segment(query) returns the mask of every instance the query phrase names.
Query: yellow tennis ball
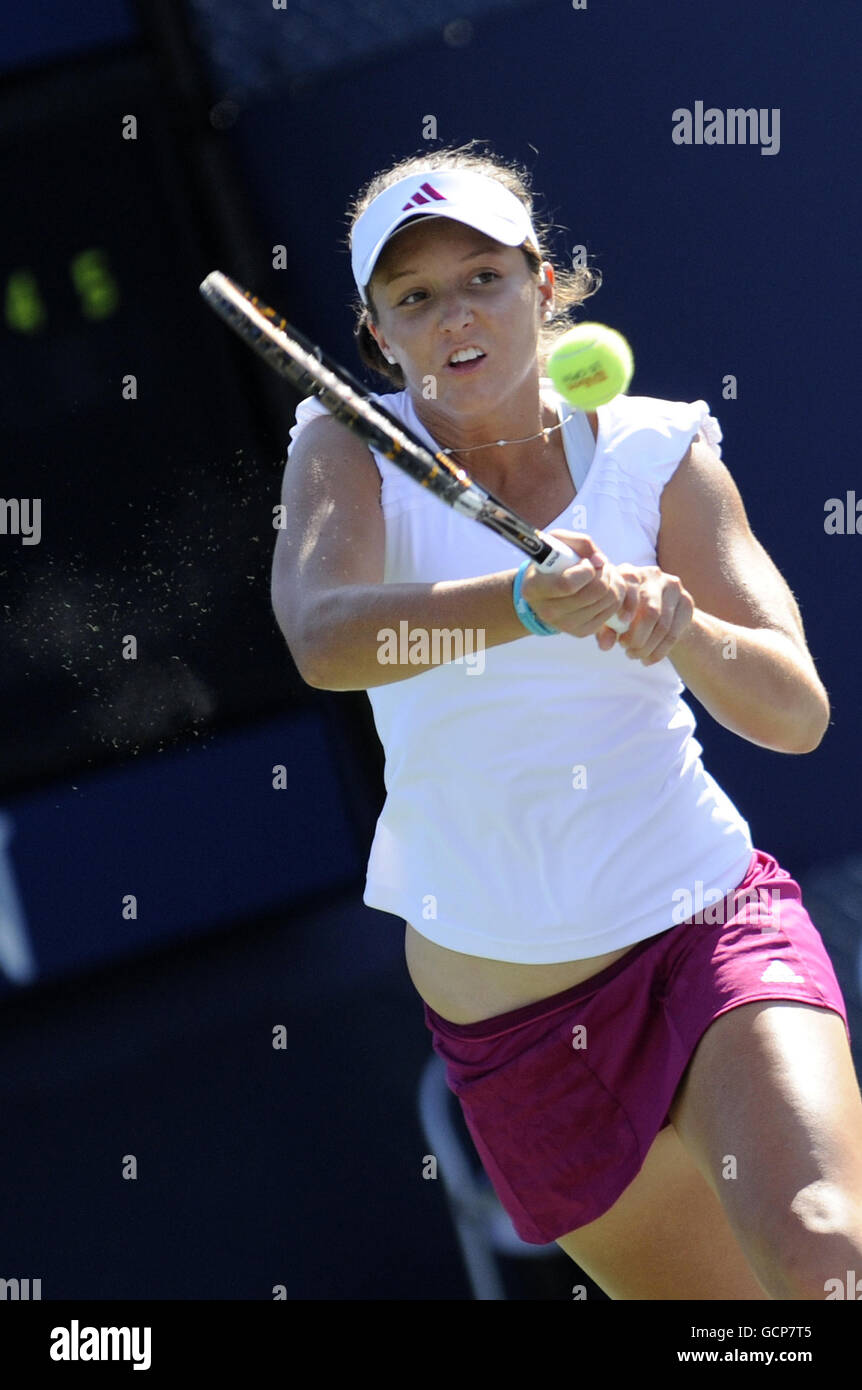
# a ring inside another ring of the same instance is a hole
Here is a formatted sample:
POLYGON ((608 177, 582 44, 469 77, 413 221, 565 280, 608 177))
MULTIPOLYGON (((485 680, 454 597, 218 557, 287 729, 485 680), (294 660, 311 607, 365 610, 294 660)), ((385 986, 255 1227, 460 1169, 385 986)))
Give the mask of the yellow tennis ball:
POLYGON ((547 363, 547 374, 558 392, 573 405, 586 411, 607 403, 627 389, 634 371, 634 359, 629 343, 618 331, 598 323, 588 322, 576 326, 559 340, 547 363))

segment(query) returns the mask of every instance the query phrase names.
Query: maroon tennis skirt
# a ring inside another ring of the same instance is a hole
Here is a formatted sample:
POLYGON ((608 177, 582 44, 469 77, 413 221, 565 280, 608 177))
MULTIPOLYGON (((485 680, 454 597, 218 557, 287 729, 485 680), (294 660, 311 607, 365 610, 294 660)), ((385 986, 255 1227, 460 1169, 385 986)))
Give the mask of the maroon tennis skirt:
POLYGON ((839 1013, 850 1036, 844 999, 821 937, 802 904, 800 885, 767 853, 755 849, 745 879, 723 902, 632 947, 623 957, 583 983, 524 1008, 467 1025, 452 1024, 424 1005, 434 1051, 445 1061, 447 1083, 458 1098, 482 1164, 518 1235, 527 1243, 546 1244, 603 1215, 637 1175, 658 1132, 670 1123, 669 1109, 689 1060, 710 1022, 740 1004, 767 999, 797 1000, 839 1013))

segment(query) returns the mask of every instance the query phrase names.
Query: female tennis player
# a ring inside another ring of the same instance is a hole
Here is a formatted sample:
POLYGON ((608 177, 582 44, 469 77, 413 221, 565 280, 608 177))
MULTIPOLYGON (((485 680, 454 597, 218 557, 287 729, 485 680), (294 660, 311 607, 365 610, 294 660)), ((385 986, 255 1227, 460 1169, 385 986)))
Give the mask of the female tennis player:
POLYGON ((282 489, 288 524, 278 537, 273 568, 273 609, 301 675, 314 687, 367 690, 386 757, 386 798, 370 856, 364 902, 405 920, 407 964, 437 1050, 493 1187, 525 1242, 558 1244, 612 1299, 825 1299, 828 1280, 862 1269, 862 1103, 849 1047, 845 1005, 829 958, 790 873, 754 844, 741 813, 703 766, 686 687, 722 725, 755 745, 794 755, 817 748, 831 716, 791 591, 750 529, 739 493, 720 455, 721 430, 708 405, 623 395, 587 415, 566 404, 542 373, 554 333, 572 326, 567 312, 596 289, 594 271, 555 271, 535 222, 527 175, 472 144, 409 158, 375 177, 350 209, 360 356, 387 379, 386 407, 533 523, 567 542, 581 558, 562 575, 542 575, 498 536, 446 507, 332 419, 314 396, 299 405, 282 489), (613 613, 631 621, 622 637, 606 624, 613 613))

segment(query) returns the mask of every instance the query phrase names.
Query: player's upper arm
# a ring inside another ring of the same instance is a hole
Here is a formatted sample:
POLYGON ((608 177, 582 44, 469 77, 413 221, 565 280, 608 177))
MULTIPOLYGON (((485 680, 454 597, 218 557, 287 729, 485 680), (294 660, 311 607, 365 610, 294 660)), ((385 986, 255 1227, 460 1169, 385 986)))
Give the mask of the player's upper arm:
POLYGON ((368 447, 330 416, 312 420, 297 439, 284 470, 281 499, 284 510, 284 527, 278 531, 272 566, 271 591, 274 613, 298 668, 302 672, 315 637, 314 605, 324 590, 351 584, 377 584, 383 581, 385 531, 380 499, 380 476, 368 447))
POLYGON ((801 617, 791 590, 762 545, 752 533, 739 491, 727 467, 699 433, 661 493, 661 523, 657 549, 658 564, 663 570, 679 577, 700 609, 733 624, 751 628, 770 628, 786 634, 807 653, 801 617))

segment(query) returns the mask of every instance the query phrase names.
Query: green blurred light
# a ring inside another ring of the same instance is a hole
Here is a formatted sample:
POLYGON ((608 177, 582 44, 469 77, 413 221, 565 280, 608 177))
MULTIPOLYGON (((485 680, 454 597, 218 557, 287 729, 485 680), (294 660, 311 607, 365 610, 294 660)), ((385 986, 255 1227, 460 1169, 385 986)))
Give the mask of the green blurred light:
POLYGON ((75 256, 70 263, 70 274, 80 299, 82 312, 87 319, 98 320, 107 318, 116 312, 120 298, 118 286, 109 268, 106 253, 98 248, 90 248, 75 256))
POLYGON ((35 275, 27 269, 21 269, 11 273, 7 281, 4 299, 4 316, 6 325, 14 331, 29 334, 39 332, 47 321, 47 314, 38 287, 35 275))

